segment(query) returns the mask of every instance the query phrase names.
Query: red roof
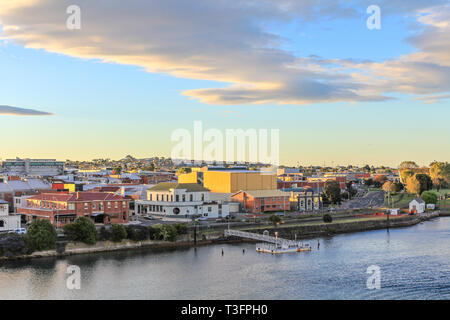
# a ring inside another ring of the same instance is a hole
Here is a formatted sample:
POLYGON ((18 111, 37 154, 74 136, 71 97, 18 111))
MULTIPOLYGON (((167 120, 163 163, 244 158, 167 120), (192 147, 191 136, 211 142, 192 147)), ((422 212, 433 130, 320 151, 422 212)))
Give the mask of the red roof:
POLYGON ((70 194, 60 194, 46 193, 40 194, 27 199, 33 200, 56 201, 68 202, 79 201, 97 201, 120 200, 125 200, 122 196, 104 192, 78 192, 70 194))

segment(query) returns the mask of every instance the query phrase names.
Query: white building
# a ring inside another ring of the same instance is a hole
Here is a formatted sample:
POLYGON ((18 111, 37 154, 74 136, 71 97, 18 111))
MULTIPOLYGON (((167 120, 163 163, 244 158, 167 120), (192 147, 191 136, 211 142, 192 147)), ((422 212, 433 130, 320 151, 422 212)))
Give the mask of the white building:
POLYGON ((16 229, 21 228, 21 221, 20 215, 10 214, 9 213, 9 206, 8 202, 1 200, 0 201, 0 232, 6 232, 13 231, 16 229))
POLYGON ((38 176, 52 176, 59 175, 64 173, 64 162, 57 161, 54 159, 23 159, 18 158, 14 159, 8 159, 2 163, 2 169, 8 173, 21 175, 22 174, 38 176))
POLYGON ((196 217, 219 218, 223 218, 229 215, 229 205, 218 201, 211 201, 211 191, 198 184, 192 183, 176 183, 164 182, 156 185, 147 190, 147 196, 146 200, 137 200, 135 204, 136 206, 136 214, 143 215, 149 214, 158 216, 188 218, 196 217))
POLYGON ((425 212, 425 202, 419 197, 414 198, 409 204, 409 212, 412 213, 420 213, 418 214, 425 212))

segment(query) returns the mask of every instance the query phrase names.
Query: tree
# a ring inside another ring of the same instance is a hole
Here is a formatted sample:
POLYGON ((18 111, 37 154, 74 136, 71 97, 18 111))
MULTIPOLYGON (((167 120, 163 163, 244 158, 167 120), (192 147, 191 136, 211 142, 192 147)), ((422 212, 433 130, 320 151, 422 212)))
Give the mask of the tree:
POLYGON ((96 229, 94 224, 91 219, 84 217, 79 217, 72 223, 64 226, 64 231, 67 237, 72 241, 83 242, 87 244, 91 244, 91 245, 96 243, 98 239, 98 233, 96 229))
POLYGON ((446 187, 450 182, 450 163, 446 162, 432 162, 434 163, 430 164, 430 168, 429 172, 433 183, 437 188, 439 190, 446 187))
POLYGON ((354 189, 352 185, 353 183, 354 182, 350 181, 346 183, 347 190, 350 196, 351 197, 355 196, 357 194, 357 190, 354 189))
POLYGON ((383 184, 382 189, 386 192, 395 193, 392 191, 393 187, 393 183, 391 181, 387 181, 383 184))
POLYGON ((126 229, 123 225, 117 224, 113 224, 111 230, 112 235, 111 236, 111 240, 115 242, 119 242, 127 238, 127 233, 126 229))
POLYGON ((406 183, 407 179, 412 176, 414 176, 415 172, 409 169, 405 169, 400 171, 400 180, 402 183, 406 183))
POLYGON ((270 221, 275 225, 281 221, 281 218, 278 216, 274 214, 269 217, 269 221, 270 221))
POLYGON ((334 180, 328 180, 325 182, 324 189, 324 193, 327 198, 331 203, 336 204, 340 202, 341 198, 341 194, 340 185, 338 181, 334 180))
POLYGON ((425 174, 416 174, 415 176, 418 181, 419 181, 420 185, 420 194, 424 191, 431 190, 433 186, 433 185, 432 181, 429 175, 425 174))
POLYGON ((25 242, 27 247, 31 252, 36 251, 40 251, 52 249, 56 247, 57 233, 55 227, 48 220, 42 219, 43 220, 37 219, 33 220, 29 227, 25 236, 25 242))
POLYGON ((331 223, 333 220, 331 215, 329 214, 325 214, 323 217, 323 221, 326 223, 331 223))
POLYGON ((119 175, 120 175, 122 171, 122 167, 118 166, 114 168, 114 170, 113 168, 114 174, 119 175))
POLYGON ((382 187, 383 184, 387 181, 387 177, 384 175, 378 175, 376 176, 375 176, 373 180, 374 182, 375 187, 379 188, 382 187))
POLYGON ((15 234, 8 234, 0 239, 0 256, 11 257, 22 255, 29 253, 33 252, 27 248, 25 241, 23 236, 15 234))
POLYGON ((391 193, 397 193, 404 189, 404 185, 400 182, 393 182, 391 186, 391 193))
POLYGON ((177 230, 174 225, 164 224, 166 225, 158 224, 157 224, 152 226, 153 232, 151 232, 153 235, 153 239, 156 240, 170 241, 174 242, 177 238, 178 235, 177 230))
POLYGON ((424 191, 421 195, 422 200, 425 201, 426 204, 436 204, 438 199, 437 194, 431 191, 424 191))
POLYGON ((419 195, 421 192, 421 185, 419 181, 417 180, 415 176, 411 176, 407 178, 406 183, 406 188, 407 192, 411 194, 415 194, 419 195))
POLYGON ((182 235, 183 234, 187 234, 188 230, 188 225, 185 223, 177 223, 179 224, 175 224, 175 228, 176 228, 178 234, 182 235))
POLYGON ((369 178, 365 180, 364 183, 365 186, 369 186, 368 187, 373 185, 373 179, 371 178, 369 178))
POLYGON ((402 162, 401 162, 398 168, 401 172, 401 170, 405 170, 407 169, 411 170, 415 169, 419 167, 414 161, 404 161, 402 162))

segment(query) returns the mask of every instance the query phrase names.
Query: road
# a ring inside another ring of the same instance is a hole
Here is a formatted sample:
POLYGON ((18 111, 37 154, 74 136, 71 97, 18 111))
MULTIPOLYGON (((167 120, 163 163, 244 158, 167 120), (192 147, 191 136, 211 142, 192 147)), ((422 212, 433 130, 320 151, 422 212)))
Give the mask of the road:
POLYGON ((379 207, 383 206, 385 197, 385 192, 383 191, 373 191, 368 193, 364 196, 360 198, 356 198, 347 202, 343 203, 340 208, 341 209, 353 209, 362 208, 375 207, 379 207))

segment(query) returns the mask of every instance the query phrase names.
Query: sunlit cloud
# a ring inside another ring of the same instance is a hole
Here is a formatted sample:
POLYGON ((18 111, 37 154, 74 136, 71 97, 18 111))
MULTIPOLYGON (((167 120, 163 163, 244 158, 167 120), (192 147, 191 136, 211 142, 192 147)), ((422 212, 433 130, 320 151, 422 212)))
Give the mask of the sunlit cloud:
MULTIPOLYGON (((417 15, 417 23, 424 26, 423 32, 408 40, 420 51, 379 63, 369 62, 356 62, 351 59, 322 58, 317 56, 297 57, 292 52, 279 48, 286 39, 263 28, 267 22, 287 23, 297 20, 307 23, 314 20, 355 17, 357 12, 347 1, 243 0, 230 1, 226 0, 166 0, 156 1, 134 0, 128 1, 112 0, 107 3, 96 1, 80 0, 76 3, 81 7, 82 25, 81 30, 68 30, 65 24, 66 8, 73 4, 72 0, 24 0, 20 1, 7 1, 7 5, 0 7, 0 21, 3 31, 1 38, 14 41, 29 48, 41 49, 80 58, 97 59, 101 61, 140 66, 149 72, 164 73, 183 78, 218 81, 225 84, 220 88, 205 88, 183 91, 182 94, 207 104, 230 105, 275 103, 301 105, 318 103, 376 101, 391 100, 390 94, 399 93, 430 95, 448 93, 450 83, 449 56, 447 52, 450 34, 448 22, 450 8, 441 1, 413 0, 406 5, 401 1, 381 1, 381 5, 389 13, 417 15)), ((352 2, 353 7, 367 7, 372 1, 361 0, 352 2)))
POLYGON ((28 109, 16 107, 1 105, 0 106, 0 115, 17 116, 49 116, 54 114, 46 112, 32 109, 28 109))

